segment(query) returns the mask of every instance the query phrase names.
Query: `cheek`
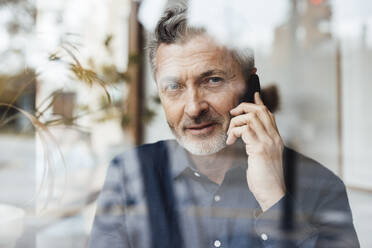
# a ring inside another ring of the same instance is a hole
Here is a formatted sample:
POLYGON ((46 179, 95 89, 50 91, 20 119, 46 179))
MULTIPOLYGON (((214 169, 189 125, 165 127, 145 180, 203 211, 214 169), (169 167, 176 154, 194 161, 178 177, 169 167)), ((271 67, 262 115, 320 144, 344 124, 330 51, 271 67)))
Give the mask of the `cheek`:
POLYGON ((223 117, 224 121, 223 126, 224 129, 227 129, 229 125, 231 119, 230 110, 238 106, 241 93, 243 89, 236 88, 230 87, 230 88, 218 94, 212 95, 209 96, 209 102, 210 104, 219 115, 223 117))
POLYGON ((177 126, 180 122, 182 120, 183 106, 178 103, 173 101, 169 101, 162 99, 162 104, 166 117, 167 121, 174 127, 178 127, 177 126))
POLYGON ((217 94, 209 95, 208 100, 211 106, 221 115, 225 116, 225 115, 229 116, 229 111, 235 107, 237 106, 239 98, 238 95, 231 91, 227 91, 217 94))

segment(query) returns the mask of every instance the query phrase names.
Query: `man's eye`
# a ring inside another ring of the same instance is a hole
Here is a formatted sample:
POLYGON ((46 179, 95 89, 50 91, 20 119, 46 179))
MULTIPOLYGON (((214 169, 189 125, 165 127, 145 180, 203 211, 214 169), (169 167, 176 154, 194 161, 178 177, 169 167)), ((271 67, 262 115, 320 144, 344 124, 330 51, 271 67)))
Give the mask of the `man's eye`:
POLYGON ((166 90, 175 91, 173 90, 178 90, 180 88, 180 84, 178 83, 169 83, 168 85, 167 83, 166 90))
POLYGON ((214 84, 218 84, 223 82, 224 81, 223 78, 217 77, 212 77, 208 79, 208 83, 214 84))

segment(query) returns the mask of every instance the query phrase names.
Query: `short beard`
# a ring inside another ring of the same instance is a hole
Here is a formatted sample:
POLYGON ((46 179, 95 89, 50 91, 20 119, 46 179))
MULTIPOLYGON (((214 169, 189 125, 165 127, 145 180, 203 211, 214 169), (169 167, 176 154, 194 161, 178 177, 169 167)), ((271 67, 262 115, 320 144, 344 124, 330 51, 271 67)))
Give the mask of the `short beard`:
POLYGON ((227 134, 223 132, 221 132, 217 134, 212 138, 199 141, 192 141, 188 140, 186 136, 177 136, 173 130, 172 131, 174 135, 175 135, 176 139, 180 145, 186 149, 189 152, 194 155, 209 155, 214 154, 220 151, 226 147, 227 134))
MULTIPOLYGON (((194 155, 209 155, 214 154, 220 151, 226 147, 227 134, 222 130, 218 133, 210 137, 200 137, 200 140, 189 140, 187 135, 182 135, 176 131, 174 127, 168 122, 168 124, 178 143, 189 152, 194 155)), ((222 125, 222 119, 218 118, 218 122, 222 125)), ((206 118, 201 117, 201 119, 206 119, 209 117, 205 116, 206 118)), ((197 123, 200 123, 200 120, 196 120, 197 123)), ((212 119, 207 119, 210 120, 212 119)))

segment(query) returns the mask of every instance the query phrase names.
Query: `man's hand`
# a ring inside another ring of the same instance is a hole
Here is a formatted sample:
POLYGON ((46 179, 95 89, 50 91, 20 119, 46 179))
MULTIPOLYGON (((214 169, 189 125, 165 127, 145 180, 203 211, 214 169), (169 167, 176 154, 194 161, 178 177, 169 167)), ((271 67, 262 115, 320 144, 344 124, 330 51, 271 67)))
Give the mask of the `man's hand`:
POLYGON ((263 103, 257 91, 255 94, 255 104, 251 103, 242 103, 230 111, 231 115, 234 116, 231 120, 228 132, 228 137, 226 143, 229 145, 233 144, 240 136, 246 145, 246 152, 248 156, 247 182, 250 189, 259 203, 263 211, 267 210, 282 198, 286 192, 283 173, 282 157, 283 151, 283 143, 277 128, 274 116, 263 103))

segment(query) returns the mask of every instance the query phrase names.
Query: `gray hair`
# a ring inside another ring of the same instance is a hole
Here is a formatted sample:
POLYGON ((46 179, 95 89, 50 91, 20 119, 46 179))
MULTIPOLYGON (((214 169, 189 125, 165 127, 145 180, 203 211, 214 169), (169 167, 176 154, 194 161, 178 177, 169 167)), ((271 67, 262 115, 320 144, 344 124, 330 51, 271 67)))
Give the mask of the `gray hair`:
MULTIPOLYGON (((148 42, 147 47, 149 54, 150 63, 153 74, 155 76, 156 68, 156 55, 158 47, 163 43, 168 44, 181 43, 186 41, 189 39, 198 35, 205 34, 206 30, 200 27, 193 27, 187 24, 187 9, 185 5, 178 5, 167 9, 159 21, 155 29, 154 33, 150 34, 148 42)), ((246 77, 250 75, 253 68, 255 64, 254 59, 253 51, 248 48, 243 49, 229 49, 233 57, 242 67, 243 76, 246 77)))

